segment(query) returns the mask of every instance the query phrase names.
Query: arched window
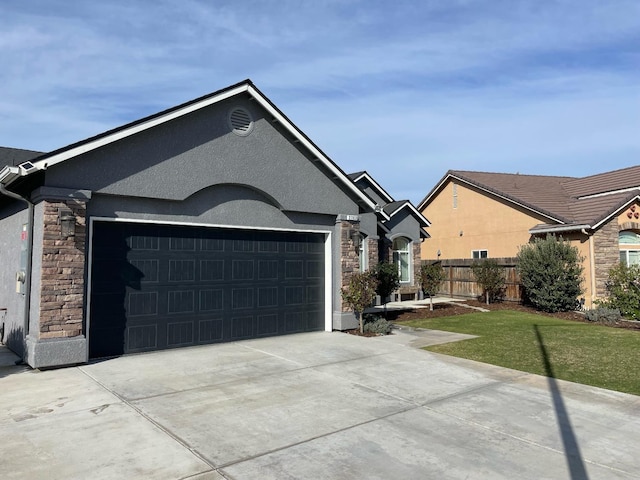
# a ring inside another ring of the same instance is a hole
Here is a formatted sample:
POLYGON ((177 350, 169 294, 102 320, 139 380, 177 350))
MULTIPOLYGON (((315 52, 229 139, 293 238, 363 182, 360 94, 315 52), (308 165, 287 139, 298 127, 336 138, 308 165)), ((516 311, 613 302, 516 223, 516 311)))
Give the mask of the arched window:
POLYGON ((400 278, 400 281, 404 283, 410 282, 410 261, 411 263, 410 246, 411 242, 407 239, 403 237, 394 239, 392 248, 393 252, 393 263, 397 265, 400 278))
POLYGON ((630 230, 628 230, 619 232, 620 261, 627 265, 640 264, 640 234, 630 230))

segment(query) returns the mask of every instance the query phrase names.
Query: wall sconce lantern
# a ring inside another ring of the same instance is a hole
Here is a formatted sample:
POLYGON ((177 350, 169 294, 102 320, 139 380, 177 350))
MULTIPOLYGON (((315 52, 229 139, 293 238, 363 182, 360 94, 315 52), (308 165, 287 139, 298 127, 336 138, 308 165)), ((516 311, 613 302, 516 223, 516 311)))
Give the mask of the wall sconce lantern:
POLYGON ((61 226, 61 235, 66 238, 71 236, 75 236, 76 220, 75 216, 71 210, 65 209, 59 209, 59 222, 61 226))
POLYGON ((357 230, 351 230, 350 233, 350 237, 356 249, 359 249, 361 243, 361 239, 360 232, 357 230))

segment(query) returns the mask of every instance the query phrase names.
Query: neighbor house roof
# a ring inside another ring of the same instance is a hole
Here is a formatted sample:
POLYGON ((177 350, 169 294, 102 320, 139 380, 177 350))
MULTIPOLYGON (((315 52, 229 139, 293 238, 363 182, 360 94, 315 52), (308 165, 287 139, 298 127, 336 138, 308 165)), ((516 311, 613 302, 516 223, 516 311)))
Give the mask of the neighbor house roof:
POLYGON ((24 162, 29 161, 44 154, 42 152, 8 147, 0 147, 0 166, 16 166, 24 162))
POLYGON ((356 186, 338 166, 295 125, 255 86, 250 79, 238 83, 204 96, 135 121, 51 152, 42 154, 29 159, 29 163, 18 166, 8 163, 0 172, 0 183, 8 185, 17 179, 48 168, 82 154, 196 111, 240 94, 247 94, 270 114, 273 122, 279 122, 292 136, 294 141, 307 149, 313 159, 324 165, 335 180, 343 185, 357 200, 359 204, 373 210, 377 205, 356 186))
POLYGON ((546 231, 564 231, 596 228, 640 197, 640 165, 623 169, 581 178, 554 176, 528 175, 450 170, 421 202, 418 208, 423 211, 448 181, 455 181, 465 183, 514 205, 545 218, 547 223, 540 224, 531 229, 531 233, 540 233, 546 231))

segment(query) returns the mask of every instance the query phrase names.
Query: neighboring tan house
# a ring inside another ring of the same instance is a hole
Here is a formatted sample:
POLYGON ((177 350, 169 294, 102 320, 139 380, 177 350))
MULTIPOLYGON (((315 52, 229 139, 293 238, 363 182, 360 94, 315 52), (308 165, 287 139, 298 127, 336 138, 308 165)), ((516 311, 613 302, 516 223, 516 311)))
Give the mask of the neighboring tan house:
POLYGON ((605 295, 605 282, 610 268, 620 261, 628 263, 640 263, 640 165, 581 178, 494 173, 449 170, 417 207, 431 221, 430 238, 422 248, 422 260, 437 260, 515 257, 520 246, 530 242, 533 238, 554 234, 562 237, 577 247, 584 258, 584 297, 588 308, 594 300, 605 295))
POLYGON ((420 284, 417 274, 421 264, 421 242, 430 235, 424 229, 430 226, 430 222, 421 214, 417 210, 413 204, 407 200, 396 201, 365 171, 349 174, 350 179, 380 207, 376 212, 363 214, 360 226, 361 239, 360 246, 360 271, 366 271, 369 267, 381 262, 393 263, 397 266, 400 279, 400 287, 392 296, 394 300, 418 299, 421 292, 420 284))
MULTIPOLYGON (((248 79, 208 95, 48 153, 0 148, 0 158, 5 166, 0 171, 0 323, 3 341, 34 368, 75 364, 106 356, 308 331, 353 328, 358 322, 342 300, 341 291, 352 273, 360 268, 359 231, 372 239, 380 238, 379 227, 409 240, 406 248, 398 249, 399 263, 418 264, 422 222, 407 205, 385 211, 388 201, 379 204, 365 193, 248 79)), ((368 262, 377 262, 373 243, 365 242, 365 250, 370 247, 368 262)))

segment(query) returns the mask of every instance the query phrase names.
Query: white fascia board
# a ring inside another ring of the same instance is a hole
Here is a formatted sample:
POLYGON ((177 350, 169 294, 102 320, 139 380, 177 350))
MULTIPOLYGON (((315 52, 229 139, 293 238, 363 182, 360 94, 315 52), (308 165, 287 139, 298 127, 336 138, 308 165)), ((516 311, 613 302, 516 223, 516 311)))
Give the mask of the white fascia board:
POLYGON ((174 111, 153 118, 146 121, 95 140, 87 142, 70 149, 43 159, 33 163, 38 170, 42 170, 81 154, 94 150, 103 146, 146 130, 193 112, 226 99, 248 90, 248 85, 244 84, 237 87, 201 101, 174 111))
POLYGON ((594 194, 577 197, 579 200, 593 198, 623 193, 631 192, 636 190, 640 190, 640 186, 634 186, 636 187, 631 187, 629 188, 616 190, 594 194))
POLYGON ((423 225, 428 227, 432 225, 431 224, 426 217, 419 212, 409 201, 407 201, 393 212, 389 215, 392 217, 396 214, 403 209, 408 207, 412 212, 419 220, 423 225))
POLYGON ((633 203, 640 200, 640 195, 636 195, 638 196, 633 197, 628 201, 623 204, 617 209, 612 213, 604 218, 593 226, 593 230, 598 228, 608 221, 613 217, 618 215, 627 208, 633 203))
POLYGON ((370 183, 385 200, 389 203, 393 202, 394 200, 366 171, 352 181, 356 182, 364 178, 370 183))
POLYGON ((11 183, 14 179, 20 176, 20 172, 18 167, 10 166, 4 166, 0 172, 0 181, 3 185, 7 185, 11 183))
POLYGON ((358 197, 363 200, 365 204, 375 211, 376 204, 357 188, 357 186, 342 172, 316 147, 299 132, 298 129, 264 98, 258 91, 251 86, 248 86, 248 93, 283 126, 309 151, 317 158, 358 197))
POLYGON ((426 197, 418 206, 418 209, 424 209, 427 204, 431 201, 432 197, 436 195, 444 184, 452 177, 451 174, 446 174, 437 185, 431 192, 431 194, 426 197))
POLYGON ((584 230, 595 229, 595 227, 587 224, 575 225, 566 225, 562 224, 564 225, 550 226, 546 228, 537 229, 533 228, 529 230, 529 233, 533 235, 535 234, 560 232, 579 231, 584 230))

